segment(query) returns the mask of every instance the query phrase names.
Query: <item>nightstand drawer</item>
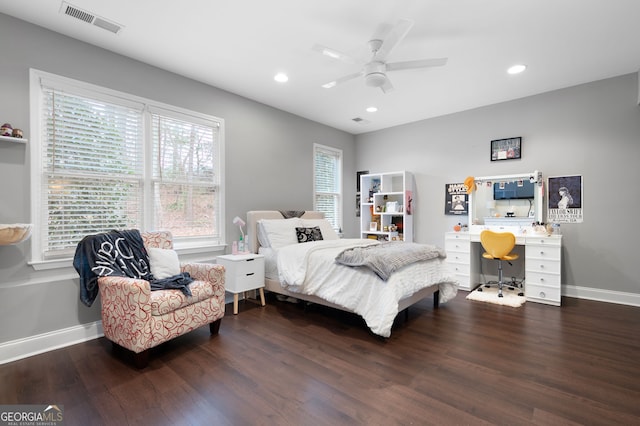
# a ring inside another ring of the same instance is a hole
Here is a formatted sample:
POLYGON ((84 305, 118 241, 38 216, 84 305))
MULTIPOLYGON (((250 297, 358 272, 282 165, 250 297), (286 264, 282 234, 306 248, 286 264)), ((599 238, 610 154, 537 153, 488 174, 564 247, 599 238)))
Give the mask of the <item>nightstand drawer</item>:
POLYGON ((263 273, 264 269, 264 258, 257 258, 255 259, 247 259, 239 261, 229 262, 224 262, 225 266, 228 276, 241 277, 263 273))

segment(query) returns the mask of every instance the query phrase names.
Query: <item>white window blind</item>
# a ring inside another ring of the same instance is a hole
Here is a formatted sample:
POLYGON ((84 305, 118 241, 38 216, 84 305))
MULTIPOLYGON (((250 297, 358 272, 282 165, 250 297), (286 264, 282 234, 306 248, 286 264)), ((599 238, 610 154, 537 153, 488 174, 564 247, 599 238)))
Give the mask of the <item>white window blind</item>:
POLYGON ((41 223, 47 224, 42 234, 45 258, 64 256, 72 254, 78 241, 86 235, 99 231, 134 227, 141 222, 142 202, 143 153, 140 141, 142 137, 142 119, 141 110, 66 93, 49 87, 43 87, 42 118, 43 128, 41 192, 42 216, 41 223))
POLYGON ((32 90, 38 94, 32 98, 32 117, 35 124, 32 148, 32 206, 35 229, 33 237, 32 260, 36 262, 72 257, 78 242, 87 235, 114 229, 170 230, 177 244, 181 240, 191 247, 223 244, 222 193, 222 120, 209 116, 151 102, 137 97, 32 70, 32 90))
POLYGON ((314 144, 314 209, 324 213, 325 217, 336 231, 341 230, 342 226, 342 152, 341 150, 318 144, 314 144))
POLYGON ((199 124, 161 114, 152 113, 153 164, 153 186, 155 205, 154 221, 159 228, 172 230, 175 237, 208 236, 214 238, 219 238, 219 230, 216 225, 219 212, 217 176, 218 152, 218 126, 199 124))

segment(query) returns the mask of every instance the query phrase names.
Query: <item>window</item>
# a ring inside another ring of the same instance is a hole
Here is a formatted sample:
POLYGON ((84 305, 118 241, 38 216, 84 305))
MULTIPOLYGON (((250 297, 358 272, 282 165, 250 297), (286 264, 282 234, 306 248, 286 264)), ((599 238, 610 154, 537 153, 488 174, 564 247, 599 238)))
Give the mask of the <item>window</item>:
POLYGON ((331 224, 336 231, 341 231, 342 225, 342 150, 329 147, 318 144, 314 144, 314 209, 323 212, 326 218, 331 224))
POLYGON ((31 74, 32 112, 33 132, 32 148, 32 212, 34 227, 32 258, 34 262, 72 257, 78 242, 86 235, 116 229, 135 228, 143 230, 166 229, 172 232, 176 242, 189 240, 193 245, 209 246, 223 243, 221 181, 222 120, 49 74, 33 70, 31 74))

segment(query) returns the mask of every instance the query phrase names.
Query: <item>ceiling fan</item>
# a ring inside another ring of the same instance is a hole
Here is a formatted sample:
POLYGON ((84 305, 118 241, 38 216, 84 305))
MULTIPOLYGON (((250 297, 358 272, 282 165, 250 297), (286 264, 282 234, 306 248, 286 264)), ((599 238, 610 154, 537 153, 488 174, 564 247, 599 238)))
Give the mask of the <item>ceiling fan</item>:
MULTIPOLYGON (((387 75, 388 72, 393 71, 443 66, 447 63, 447 58, 437 58, 388 63, 387 58, 395 47, 402 41, 413 26, 413 21, 405 19, 399 21, 390 31, 385 39, 374 38, 367 43, 370 54, 369 59, 359 72, 347 75, 322 85, 325 88, 330 88, 364 75, 365 84, 372 87, 380 87, 383 92, 387 93, 393 90, 393 86, 387 75)), ((326 56, 352 64, 362 62, 347 54, 321 45, 314 45, 312 49, 326 56)))

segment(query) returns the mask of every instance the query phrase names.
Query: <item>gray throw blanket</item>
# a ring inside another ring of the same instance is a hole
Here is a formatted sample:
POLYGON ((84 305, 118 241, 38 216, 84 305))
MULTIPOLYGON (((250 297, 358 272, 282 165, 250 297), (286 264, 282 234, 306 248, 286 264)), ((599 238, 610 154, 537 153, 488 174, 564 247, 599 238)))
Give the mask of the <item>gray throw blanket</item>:
POLYGON ((424 261, 436 258, 446 258, 446 254, 444 250, 433 245, 422 244, 403 242, 386 242, 384 243, 361 247, 356 247, 344 250, 336 257, 335 261, 340 264, 353 267, 360 266, 367 267, 377 274, 383 280, 387 281, 392 273, 407 265, 417 262, 424 261))

